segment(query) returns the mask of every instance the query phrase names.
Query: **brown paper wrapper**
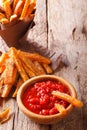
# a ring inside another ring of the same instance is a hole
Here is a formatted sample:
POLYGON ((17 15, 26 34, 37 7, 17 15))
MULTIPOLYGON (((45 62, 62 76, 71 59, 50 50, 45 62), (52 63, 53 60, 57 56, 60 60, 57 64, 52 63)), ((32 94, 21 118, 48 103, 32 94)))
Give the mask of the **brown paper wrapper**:
POLYGON ((2 38, 10 48, 12 46, 16 46, 16 44, 18 44, 19 39, 24 35, 29 27, 30 27, 32 20, 31 20, 27 18, 23 20, 17 20, 12 22, 8 24, 2 25, 1 23, 0 35, 2 38))

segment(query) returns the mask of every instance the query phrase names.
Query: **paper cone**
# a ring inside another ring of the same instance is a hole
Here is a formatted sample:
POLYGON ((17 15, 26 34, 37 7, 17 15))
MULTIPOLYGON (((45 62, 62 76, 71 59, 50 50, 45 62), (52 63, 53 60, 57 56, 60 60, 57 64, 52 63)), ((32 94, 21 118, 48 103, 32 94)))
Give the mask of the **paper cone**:
POLYGON ((31 24, 31 20, 27 19, 23 19, 25 20, 18 20, 14 22, 4 25, 1 25, 0 35, 9 47, 14 46, 16 45, 14 44, 17 44, 20 38, 24 35, 31 24))

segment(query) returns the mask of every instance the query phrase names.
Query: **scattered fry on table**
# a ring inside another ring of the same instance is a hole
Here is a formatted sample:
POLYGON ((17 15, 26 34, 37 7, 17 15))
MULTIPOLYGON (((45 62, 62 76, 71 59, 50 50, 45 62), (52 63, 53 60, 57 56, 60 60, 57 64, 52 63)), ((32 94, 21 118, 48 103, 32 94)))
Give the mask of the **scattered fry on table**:
POLYGON ((7 108, 7 109, 2 112, 0 112, 0 124, 4 123, 5 122, 10 118, 10 113, 9 115, 10 111, 10 107, 7 108))
POLYGON ((10 107, 7 108, 7 109, 2 112, 0 112, 0 119, 8 115, 10 111, 10 107))

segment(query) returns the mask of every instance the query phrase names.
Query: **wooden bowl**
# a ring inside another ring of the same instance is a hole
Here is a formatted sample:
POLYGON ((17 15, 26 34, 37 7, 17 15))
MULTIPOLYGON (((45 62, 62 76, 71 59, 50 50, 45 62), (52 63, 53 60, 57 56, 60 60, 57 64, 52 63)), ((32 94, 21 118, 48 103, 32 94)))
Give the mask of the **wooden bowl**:
POLYGON ((51 75, 44 75, 40 76, 37 76, 33 78, 30 79, 23 84, 20 88, 17 95, 17 102, 19 107, 22 112, 32 120, 41 124, 52 124, 56 123, 67 116, 72 110, 73 108, 74 107, 70 104, 66 109, 66 113, 68 114, 64 115, 60 113, 59 113, 52 115, 42 115, 36 114, 27 109, 23 104, 22 99, 23 94, 25 90, 33 84, 40 81, 52 80, 53 81, 59 81, 64 84, 66 85, 70 92, 72 97, 76 97, 76 92, 73 86, 68 82, 62 78, 57 76, 51 75))

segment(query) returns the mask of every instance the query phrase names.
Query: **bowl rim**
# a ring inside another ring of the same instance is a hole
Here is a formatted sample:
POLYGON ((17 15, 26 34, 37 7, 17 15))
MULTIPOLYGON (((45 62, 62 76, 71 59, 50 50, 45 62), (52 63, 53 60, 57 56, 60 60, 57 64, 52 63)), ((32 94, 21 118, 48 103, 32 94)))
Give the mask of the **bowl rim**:
MULTIPOLYGON (((77 96, 76 91, 73 85, 63 78, 59 76, 53 75, 39 75, 41 76, 37 76, 30 79, 23 83, 19 89, 17 95, 17 102, 19 107, 22 112, 24 112, 24 114, 28 115, 26 116, 34 117, 38 118, 38 115, 39 115, 39 118, 43 119, 53 118, 53 117, 57 118, 58 117, 62 117, 66 115, 63 115, 60 113, 55 114, 51 115, 41 115, 35 113, 27 109, 24 105, 22 101, 22 96, 23 92, 27 89, 28 86, 29 88, 29 84, 31 86, 33 84, 40 81, 44 81, 45 78, 45 80, 49 79, 57 81, 58 80, 62 83, 66 85, 69 89, 73 98, 74 96, 76 99, 77 96)), ((66 108, 67 114, 73 109, 73 105, 71 104, 66 108)))

